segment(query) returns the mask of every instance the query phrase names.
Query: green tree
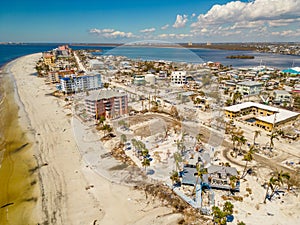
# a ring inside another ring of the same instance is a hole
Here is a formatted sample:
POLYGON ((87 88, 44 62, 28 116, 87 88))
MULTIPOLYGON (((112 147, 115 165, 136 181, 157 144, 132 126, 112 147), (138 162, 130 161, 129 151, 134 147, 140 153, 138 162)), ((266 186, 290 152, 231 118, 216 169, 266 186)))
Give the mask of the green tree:
POLYGON ((106 124, 104 124, 101 129, 104 131, 104 137, 106 134, 106 132, 109 133, 112 131, 112 127, 110 125, 106 124))
POLYGON ((125 134, 121 134, 120 139, 121 143, 124 144, 127 140, 127 136, 125 134))
POLYGON ((227 213, 223 211, 219 208, 220 207, 214 206, 212 207, 213 219, 214 224, 221 225, 226 225, 227 223, 227 217, 226 219, 227 213))
POLYGON ((237 225, 247 225, 242 221, 238 221, 237 225))
POLYGON ((199 98, 195 98, 194 103, 195 105, 199 106, 201 103, 201 99, 199 98))
POLYGON ((239 148, 239 152, 241 153, 242 152, 241 147, 242 149, 242 146, 246 144, 247 140, 243 135, 242 135, 238 137, 237 140, 239 148))
POLYGON ((230 190, 234 190, 236 188, 236 184, 239 178, 236 176, 230 176, 230 184, 229 182, 230 186, 230 190))
POLYGON ((231 202, 227 201, 224 203, 223 210, 227 215, 229 215, 233 214, 233 210, 234 206, 231 202))
POLYGON ((279 139, 279 134, 277 130, 273 130, 271 134, 268 134, 266 135, 270 137, 270 148, 273 149, 274 147, 274 139, 280 140, 279 139))
POLYGON ((264 200, 264 203, 266 203, 266 199, 270 196, 270 200, 278 190, 284 183, 288 183, 290 179, 290 174, 287 172, 279 171, 281 172, 277 171, 273 173, 272 174, 272 175, 268 182, 268 184, 264 200), (271 193, 269 195, 269 189, 271 189, 271 193))
POLYGON ((172 185, 174 186, 176 184, 180 182, 179 174, 178 171, 173 170, 170 176, 171 182, 172 180, 172 185))
POLYGON ((109 86, 109 83, 104 83, 103 87, 106 88, 110 87, 109 86))
POLYGON ((149 158, 143 158, 142 165, 145 169, 146 172, 147 168, 148 167, 150 166, 150 162, 149 158))
POLYGON ((194 184, 194 188, 192 192, 193 193, 194 193, 196 189, 196 185, 198 184, 199 180, 200 177, 200 185, 202 185, 203 177, 203 175, 208 173, 207 170, 207 168, 203 168, 200 164, 197 164, 196 167, 196 177, 197 175, 195 186, 194 184))
POLYGON ((235 105, 237 101, 238 100, 242 100, 243 96, 240 92, 239 93, 238 91, 234 93, 232 97, 232 101, 233 105, 235 105))
POLYGON ((253 160, 254 146, 252 145, 249 150, 249 151, 244 154, 243 160, 246 161, 246 162, 241 178, 245 178, 245 177, 247 174, 247 169, 248 169, 247 167, 249 162, 251 162, 253 160))
POLYGON ((204 134, 199 132, 196 137, 197 142, 200 143, 201 142, 204 135, 202 135, 204 134))
POLYGON ((231 106, 232 104, 232 99, 227 99, 225 103, 225 106, 231 106))
POLYGON ((180 171, 180 168, 179 163, 183 161, 181 154, 179 152, 175 152, 173 155, 175 163, 176 171, 180 171))
POLYGON ((106 120, 105 116, 100 116, 98 122, 99 125, 103 126, 105 120, 106 120))

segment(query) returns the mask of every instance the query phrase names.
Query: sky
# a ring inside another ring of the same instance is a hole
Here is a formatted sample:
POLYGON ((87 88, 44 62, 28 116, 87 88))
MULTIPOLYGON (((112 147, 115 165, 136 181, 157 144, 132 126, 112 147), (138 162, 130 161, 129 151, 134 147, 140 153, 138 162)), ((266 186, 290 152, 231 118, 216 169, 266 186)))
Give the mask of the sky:
POLYGON ((105 43, 126 43, 152 40, 175 43, 190 42, 196 43, 217 42, 300 42, 300 0, 245 0, 241 1, 227 0, 174 0, 170 1, 164 0, 87 0, 54 0, 50 1, 32 0, 2 0, 0 10, 0 42, 28 42, 105 43))

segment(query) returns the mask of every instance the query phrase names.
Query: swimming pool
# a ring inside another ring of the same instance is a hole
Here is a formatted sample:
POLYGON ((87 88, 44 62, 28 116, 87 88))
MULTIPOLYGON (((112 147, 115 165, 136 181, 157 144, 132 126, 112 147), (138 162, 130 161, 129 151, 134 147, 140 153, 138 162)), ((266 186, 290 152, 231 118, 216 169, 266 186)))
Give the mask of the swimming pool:
POLYGON ((252 123, 254 123, 256 120, 256 118, 250 118, 245 120, 245 121, 252 123))

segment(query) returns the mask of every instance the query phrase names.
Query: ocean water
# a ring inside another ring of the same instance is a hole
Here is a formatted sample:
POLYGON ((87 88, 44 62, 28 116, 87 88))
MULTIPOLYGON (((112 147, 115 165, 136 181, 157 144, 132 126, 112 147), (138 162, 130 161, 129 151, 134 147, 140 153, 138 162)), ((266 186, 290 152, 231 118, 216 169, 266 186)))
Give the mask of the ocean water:
MULTIPOLYGON (((70 47, 76 50, 79 49, 99 49, 103 52, 99 54, 114 55, 121 55, 132 59, 149 60, 162 60, 178 62, 201 63, 210 61, 219 62, 227 66, 231 65, 236 68, 241 67, 250 67, 262 65, 282 69, 289 68, 293 66, 300 66, 300 56, 284 55, 265 53, 261 53, 250 51, 230 51, 224 50, 202 49, 190 49, 178 47, 170 48, 144 47, 132 47, 124 45, 119 47, 97 46, 74 46, 70 45, 70 47), (249 55, 253 55, 255 59, 227 59, 226 56, 233 55, 243 55, 241 54, 249 55)), ((55 43, 49 44, 34 44, 12 45, 0 45, 0 67, 6 63, 18 57, 29 54, 51 50, 59 45, 55 43)))

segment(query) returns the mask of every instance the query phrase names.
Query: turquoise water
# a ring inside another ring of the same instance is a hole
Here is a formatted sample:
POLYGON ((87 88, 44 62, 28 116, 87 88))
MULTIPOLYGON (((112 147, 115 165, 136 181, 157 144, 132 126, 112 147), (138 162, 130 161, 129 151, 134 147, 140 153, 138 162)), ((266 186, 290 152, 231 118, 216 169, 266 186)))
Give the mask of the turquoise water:
MULTIPOLYGON (((281 69, 288 68, 294 66, 300 66, 300 56, 283 55, 275 54, 261 53, 249 51, 235 51, 204 49, 167 48, 136 47, 122 46, 114 48, 115 47, 99 46, 75 46, 69 45, 74 49, 98 49, 103 50, 101 54, 114 55, 122 55, 132 59, 151 60, 162 60, 180 62, 201 63, 209 61, 218 62, 228 66, 231 65, 234 67, 247 67, 258 66, 260 64, 281 69), (238 54, 253 55, 256 59, 227 59, 226 56, 231 55, 236 55, 238 54)), ((18 57, 29 54, 51 50, 59 45, 55 43, 53 44, 35 44, 13 45, 0 45, 0 67, 6 63, 18 57)))

